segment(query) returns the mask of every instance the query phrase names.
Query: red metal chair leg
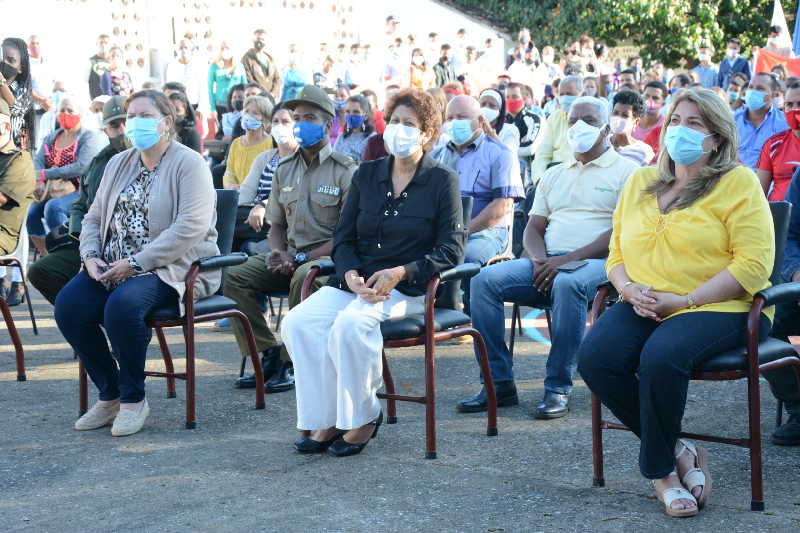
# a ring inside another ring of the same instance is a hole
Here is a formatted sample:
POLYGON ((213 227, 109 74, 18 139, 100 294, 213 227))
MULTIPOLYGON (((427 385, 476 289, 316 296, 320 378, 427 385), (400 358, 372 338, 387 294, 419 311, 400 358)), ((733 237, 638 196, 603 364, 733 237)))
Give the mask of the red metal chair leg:
POLYGON ((246 316, 242 312, 238 312, 232 318, 238 319, 241 325, 244 330, 250 352, 251 362, 254 368, 256 387, 256 396, 255 409, 265 409, 265 395, 263 374, 258 352, 253 333, 252 328, 246 316))
POLYGON ((478 331, 473 329, 470 332, 478 351, 481 370, 487 395, 487 436, 495 436, 498 434, 497 427, 496 414, 497 410, 496 395, 490 368, 486 346, 482 337, 478 331))
POLYGON ((88 388, 87 375, 82 360, 79 359, 79 416, 81 416, 87 412, 88 408, 88 388))
POLYGON ((26 376, 25 367, 23 346, 9 308, 5 299, 0 296, 0 311, 6 324, 10 336, 15 349, 17 381, 26 381, 26 376))
MULTIPOLYGON (((382 353, 383 379, 387 394, 391 395, 395 395, 395 387, 385 350, 383 350, 382 353)), ((386 424, 397 424, 396 407, 396 401, 392 399, 387 399, 387 413, 386 424)))
POLYGON ((183 325, 183 331, 185 340, 186 356, 186 429, 196 429, 195 391, 195 354, 194 331, 194 323, 183 325))
POLYGON ((601 411, 601 401, 592 393, 591 398, 592 436, 593 477, 593 487, 604 487, 605 485, 603 466, 604 461, 603 456, 602 426, 601 411))
POLYGON ((174 372, 174 367, 170 351, 164 335, 163 328, 159 327, 155 327, 160 348, 165 365, 166 373, 169 375, 166 377, 167 383, 167 398, 176 398, 176 394, 174 372))
POLYGON ((38 330, 33 309, 24 268, 22 263, 17 259, 13 259, 7 264, 11 268, 16 268, 19 270, 23 286, 26 301, 34 335, 38 335, 38 330))
POLYGON ((763 489, 762 452, 760 417, 760 405, 759 374, 748 376, 748 396, 749 418, 749 445, 751 469, 751 511, 763 511, 765 508, 763 489))
POLYGON ((433 332, 428 332, 425 347, 425 395, 426 417, 426 459, 436 459, 436 428, 435 405, 435 345, 432 338, 433 332))

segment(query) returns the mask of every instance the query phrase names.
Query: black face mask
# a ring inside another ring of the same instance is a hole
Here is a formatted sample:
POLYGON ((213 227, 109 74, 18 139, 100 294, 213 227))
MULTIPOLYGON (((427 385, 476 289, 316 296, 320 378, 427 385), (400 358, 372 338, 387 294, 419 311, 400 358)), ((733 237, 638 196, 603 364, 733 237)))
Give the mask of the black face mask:
POLYGON ((255 41, 253 44, 253 48, 258 51, 261 51, 264 47, 265 45, 266 44, 261 41, 255 41))
POLYGON ((244 100, 238 99, 233 99, 232 102, 233 109, 236 111, 241 111, 243 108, 244 100))
POLYGON ((3 78, 7 80, 11 80, 19 74, 19 72, 16 68, 4 61, 0 62, 0 74, 2 74, 3 78))
POLYGON ((130 141, 125 134, 123 134, 116 137, 109 138, 109 143, 113 150, 120 152, 129 149, 132 145, 130 141))

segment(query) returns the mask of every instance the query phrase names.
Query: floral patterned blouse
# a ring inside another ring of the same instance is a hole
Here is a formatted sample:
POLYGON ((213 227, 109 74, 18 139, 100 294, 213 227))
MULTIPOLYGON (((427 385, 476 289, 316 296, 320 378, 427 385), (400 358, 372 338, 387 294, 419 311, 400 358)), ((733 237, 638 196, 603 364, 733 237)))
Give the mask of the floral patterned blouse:
POLYGON ((25 150, 24 141, 31 145, 31 141, 23 136, 29 134, 25 127, 25 117, 32 105, 32 96, 28 88, 20 84, 15 80, 7 84, 15 99, 15 103, 10 106, 12 131, 12 137, 16 146, 25 150))

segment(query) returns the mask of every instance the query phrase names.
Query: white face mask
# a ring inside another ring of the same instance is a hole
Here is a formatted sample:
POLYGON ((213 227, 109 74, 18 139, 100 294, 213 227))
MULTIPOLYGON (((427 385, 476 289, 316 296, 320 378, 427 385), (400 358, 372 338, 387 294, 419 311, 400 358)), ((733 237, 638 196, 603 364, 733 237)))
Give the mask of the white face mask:
POLYGON ((725 52, 727 57, 732 59, 736 57, 738 55, 738 51, 737 50, 728 48, 725 52))
POLYGON ((698 56, 699 61, 703 62, 706 61, 710 61, 710 55, 705 53, 700 53, 698 56))
POLYGON ((629 122, 627 118, 616 116, 610 116, 610 132, 613 134, 620 134, 625 133, 628 129, 629 122))
POLYGON ((494 121, 499 115, 499 110, 492 109, 487 107, 482 107, 481 112, 485 119, 490 123, 494 122, 494 121))
POLYGON ((388 152, 397 158, 407 158, 417 152, 420 147, 420 139, 421 131, 416 128, 399 124, 388 124, 385 129, 383 135, 383 140, 388 152))
POLYGON ((579 119, 574 125, 570 127, 567 133, 569 145, 575 153, 586 153, 594 146, 601 132, 601 128, 590 125, 579 119))
POLYGON ((424 62, 424 57, 419 55, 417 56, 412 57, 412 62, 414 65, 421 66, 424 62))
POLYGON ((275 140, 277 144, 286 144, 291 142, 295 139, 293 131, 293 127, 288 126, 281 124, 277 124, 272 126, 271 131, 271 135, 275 140))

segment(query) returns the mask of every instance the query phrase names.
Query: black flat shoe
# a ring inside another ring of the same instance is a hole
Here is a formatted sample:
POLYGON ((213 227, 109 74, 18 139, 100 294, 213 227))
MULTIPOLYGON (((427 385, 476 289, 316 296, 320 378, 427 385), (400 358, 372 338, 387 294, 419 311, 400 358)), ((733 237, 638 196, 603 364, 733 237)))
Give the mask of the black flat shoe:
POLYGON ((11 307, 19 305, 25 302, 26 294, 25 294, 23 285, 19 282, 12 282, 10 287, 5 298, 8 306, 11 307))
POLYGON ((329 454, 339 457, 343 457, 355 455, 361 453, 371 439, 376 437, 378 433, 378 430, 383 420, 383 413, 381 411, 377 419, 370 424, 375 424, 375 428, 370 438, 366 441, 362 443, 350 443, 344 440, 343 435, 332 443, 327 450, 329 454))
POLYGON ((279 372, 271 379, 266 384, 265 393, 278 393, 293 390, 295 386, 293 367, 292 363, 288 361, 284 361, 279 372))
POLYGON ((777 445, 786 446, 800 446, 800 416, 793 415, 789 417, 788 421, 775 430, 772 435, 772 442, 777 445))
POLYGON ((565 416, 569 410, 569 396, 565 394, 560 394, 550 391, 546 391, 542 402, 538 405, 533 414, 534 418, 539 419, 553 419, 565 416))
MULTIPOLYGON (((513 381, 495 383, 495 394, 498 407, 516 406, 519 402, 515 385, 513 381)), ((488 402, 485 387, 481 387, 483 388, 473 397, 460 402, 457 406, 458 411, 464 413, 483 412, 488 409, 488 402)))
POLYGON ((330 439, 325 441, 317 441, 311 438, 310 436, 294 442, 294 445, 297 451, 302 454, 309 454, 324 453, 335 441, 341 437, 342 433, 340 433, 330 439))
MULTIPOLYGON (((281 368, 281 363, 280 356, 281 346, 279 345, 263 351, 261 359, 262 372, 264 379, 265 384, 276 375, 281 368)), ((237 379, 234 386, 239 389, 250 389, 256 387, 255 374, 243 377, 237 379)))

